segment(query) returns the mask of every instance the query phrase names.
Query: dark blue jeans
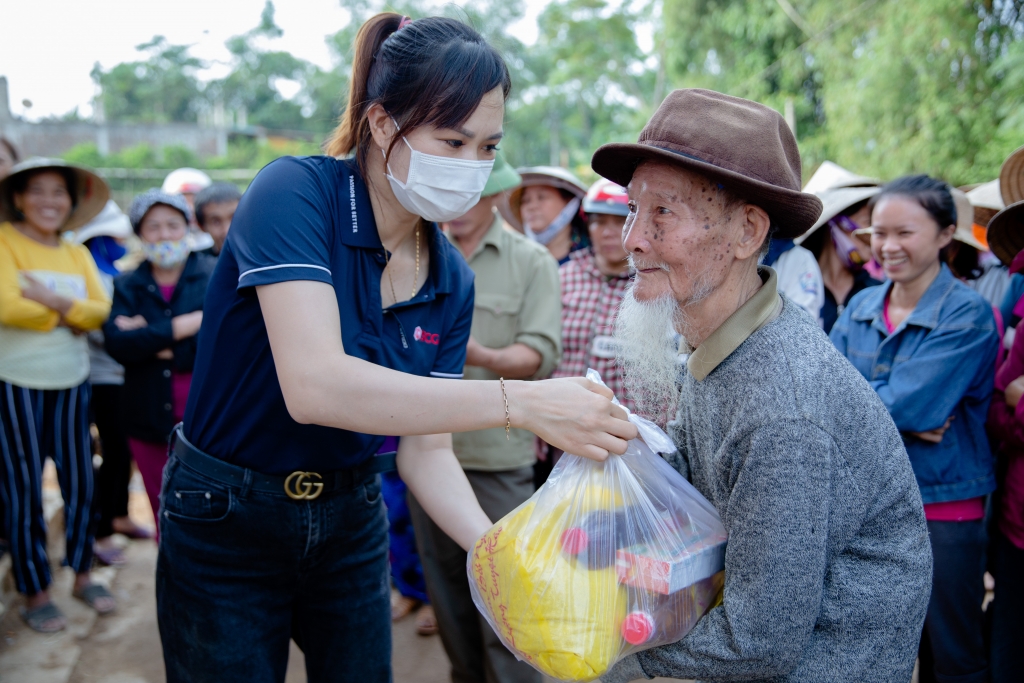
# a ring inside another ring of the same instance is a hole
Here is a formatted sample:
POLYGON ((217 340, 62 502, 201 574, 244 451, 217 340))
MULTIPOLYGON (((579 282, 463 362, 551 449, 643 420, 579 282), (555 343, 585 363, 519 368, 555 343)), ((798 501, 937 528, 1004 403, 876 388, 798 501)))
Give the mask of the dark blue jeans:
POLYGON ((919 683, 989 683, 988 658, 984 641, 982 604, 984 597, 983 575, 985 570, 987 537, 984 520, 961 522, 927 522, 933 553, 933 585, 921 641, 919 683))
POLYGON ((1024 584, 1024 552, 1005 537, 1000 531, 996 530, 992 550, 994 557, 990 565, 996 582, 995 599, 988 609, 992 611, 991 675, 993 683, 1015 683, 1024 678, 1024 584))
POLYGON ((158 617, 168 683, 281 683, 285 679, 290 638, 304 651, 309 682, 388 683, 391 679, 391 641, 387 550, 387 525, 379 477, 371 476, 351 489, 327 492, 313 501, 295 501, 284 495, 225 485, 188 467, 173 455, 165 467, 162 491, 161 536, 156 580, 158 617))

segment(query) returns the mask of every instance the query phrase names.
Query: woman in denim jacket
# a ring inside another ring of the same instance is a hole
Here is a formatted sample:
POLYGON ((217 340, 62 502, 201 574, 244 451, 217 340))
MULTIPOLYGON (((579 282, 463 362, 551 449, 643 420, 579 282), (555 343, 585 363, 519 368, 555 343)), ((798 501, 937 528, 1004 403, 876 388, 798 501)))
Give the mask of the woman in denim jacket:
POLYGON ((831 332, 830 339, 877 391, 902 434, 921 491, 933 549, 934 565, 933 586, 921 644, 921 682, 953 679, 966 683, 988 681, 988 662, 982 638, 982 611, 986 537, 984 522, 985 496, 995 489, 994 463, 985 431, 999 341, 991 306, 979 295, 957 280, 941 261, 940 252, 951 242, 957 221, 956 208, 947 183, 922 175, 900 178, 884 186, 873 202, 871 244, 874 257, 882 264, 888 282, 862 291, 851 301, 831 332))

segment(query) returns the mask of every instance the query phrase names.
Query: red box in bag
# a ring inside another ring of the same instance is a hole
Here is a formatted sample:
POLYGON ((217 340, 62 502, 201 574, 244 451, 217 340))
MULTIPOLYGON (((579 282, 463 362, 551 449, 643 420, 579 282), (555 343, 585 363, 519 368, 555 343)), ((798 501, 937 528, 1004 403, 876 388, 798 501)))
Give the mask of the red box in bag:
POLYGON ((717 535, 698 539, 670 555, 641 543, 616 552, 616 572, 621 583, 666 595, 671 594, 715 574, 724 568, 724 555, 727 537, 717 535))

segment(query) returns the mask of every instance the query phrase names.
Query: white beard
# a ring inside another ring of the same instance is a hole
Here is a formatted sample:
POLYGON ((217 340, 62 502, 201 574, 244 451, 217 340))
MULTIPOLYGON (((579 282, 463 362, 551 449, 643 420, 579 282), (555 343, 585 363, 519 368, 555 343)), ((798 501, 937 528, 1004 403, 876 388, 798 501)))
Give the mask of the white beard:
POLYGON ((683 312, 675 298, 669 294, 650 301, 640 301, 634 297, 634 284, 630 283, 617 312, 615 338, 619 341, 617 359, 623 372, 624 384, 639 413, 659 423, 675 405, 678 398, 679 350, 672 335, 673 331, 683 328, 683 312))
POLYGON ((659 423, 669 418, 677 406, 680 398, 679 374, 682 370, 679 361, 679 353, 691 353, 694 347, 688 340, 696 338, 691 315, 686 310, 704 300, 715 291, 710 264, 694 277, 691 294, 684 302, 679 302, 670 292, 652 301, 639 301, 634 296, 635 280, 630 284, 618 309, 615 337, 620 342, 617 359, 623 372, 624 384, 639 413, 659 423), (682 336, 681 344, 677 345, 673 332, 682 336))

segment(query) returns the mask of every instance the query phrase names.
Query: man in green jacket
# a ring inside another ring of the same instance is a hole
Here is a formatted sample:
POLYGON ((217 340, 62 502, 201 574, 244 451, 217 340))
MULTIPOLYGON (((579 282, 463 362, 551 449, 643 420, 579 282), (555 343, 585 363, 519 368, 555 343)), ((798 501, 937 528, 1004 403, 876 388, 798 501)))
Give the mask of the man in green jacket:
MULTIPOLYGON (((557 264, 546 248, 505 227, 495 208, 505 193, 519 185, 521 177, 499 157, 477 206, 448 225, 448 234, 475 273, 475 306, 465 370, 466 380, 541 379, 551 374, 561 355, 561 302, 557 264)), ((468 585, 466 553, 430 520, 410 494, 410 508, 428 591, 437 616, 441 639, 452 664, 453 683, 541 683, 541 673, 512 656, 474 606, 468 585)), ((497 521, 533 495, 534 435, 524 430, 498 428, 452 435, 454 449, 482 507, 492 520, 497 521)))

